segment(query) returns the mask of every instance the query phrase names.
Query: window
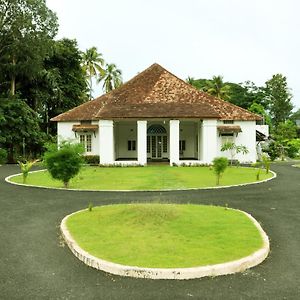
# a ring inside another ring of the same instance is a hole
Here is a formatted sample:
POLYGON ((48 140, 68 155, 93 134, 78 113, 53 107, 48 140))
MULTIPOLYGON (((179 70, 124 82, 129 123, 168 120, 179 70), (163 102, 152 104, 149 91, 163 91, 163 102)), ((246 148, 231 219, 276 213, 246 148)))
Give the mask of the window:
POLYGON ((128 140, 128 151, 135 151, 136 149, 136 141, 134 140, 128 140))
POLYGON ((167 136, 163 136, 163 152, 166 153, 168 152, 168 143, 167 136))
POLYGON ((232 120, 223 120, 223 124, 234 124, 234 121, 232 120))
POLYGON ((86 153, 91 152, 92 152, 92 135, 90 134, 81 134, 79 135, 79 139, 80 143, 84 146, 84 149, 86 153))
POLYGON ((180 152, 182 152, 186 150, 186 141, 184 140, 180 140, 179 143, 179 148, 180 152))
POLYGON ((150 137, 148 134, 147 139, 147 153, 150 153, 150 137))

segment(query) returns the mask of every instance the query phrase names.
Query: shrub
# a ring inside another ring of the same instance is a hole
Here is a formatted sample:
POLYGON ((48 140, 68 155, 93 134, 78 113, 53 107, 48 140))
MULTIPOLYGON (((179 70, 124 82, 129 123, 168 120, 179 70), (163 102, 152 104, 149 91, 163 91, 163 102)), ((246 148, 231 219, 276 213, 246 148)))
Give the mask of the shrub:
POLYGON ((44 155, 44 163, 49 172, 54 179, 61 180, 66 188, 68 188, 70 179, 76 176, 79 172, 84 162, 83 156, 84 150, 83 146, 80 144, 74 144, 65 141, 59 145, 58 150, 55 144, 48 145, 47 150, 44 155))
POLYGON ((300 139, 291 139, 293 140, 288 140, 286 143, 286 150, 288 157, 293 158, 297 157, 299 155, 300 147, 300 139))
POLYGON ((7 151, 4 149, 0 148, 0 164, 5 164, 7 161, 7 151))
POLYGON ((90 165, 99 165, 99 155, 85 155, 84 158, 85 162, 90 165))
POLYGON ((266 174, 268 174, 270 170, 270 160, 268 155, 267 154, 263 154, 262 157, 262 162, 265 168, 266 172, 266 174))
POLYGON ((264 151, 268 154, 270 159, 272 160, 270 161, 273 161, 280 156, 280 152, 281 154, 279 147, 278 143, 277 143, 273 141, 272 141, 264 151))
POLYGON ((213 161, 213 168, 216 175, 217 180, 216 181, 216 185, 219 185, 220 183, 220 179, 222 175, 226 169, 228 165, 228 159, 225 157, 215 157, 213 161))
POLYGON ((23 161, 18 161, 19 166, 20 166, 23 178, 23 183, 26 183, 27 178, 30 171, 34 164, 40 160, 35 160, 33 161, 27 161, 21 162, 23 161))

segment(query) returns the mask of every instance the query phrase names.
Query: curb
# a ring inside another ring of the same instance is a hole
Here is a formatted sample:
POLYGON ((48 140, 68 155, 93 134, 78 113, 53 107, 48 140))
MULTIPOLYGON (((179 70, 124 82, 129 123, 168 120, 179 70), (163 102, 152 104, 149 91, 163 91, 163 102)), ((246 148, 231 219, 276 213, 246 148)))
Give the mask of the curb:
POLYGON ((81 210, 64 217, 60 225, 60 229, 64 239, 74 255, 85 264, 93 268, 116 275, 127 277, 155 279, 170 279, 183 280, 200 278, 210 276, 212 277, 217 276, 237 273, 253 267, 259 264, 265 260, 270 250, 269 238, 260 225, 251 215, 243 211, 236 209, 232 209, 234 210, 242 212, 252 221, 259 231, 263 240, 263 247, 252 254, 241 259, 220 264, 195 267, 185 268, 144 268, 140 267, 123 265, 103 260, 92 255, 82 249, 73 238, 67 228, 66 223, 67 219, 71 216, 85 210, 81 210))
MULTIPOLYGON (((245 186, 258 184, 267 182, 276 178, 277 174, 273 171, 268 171, 274 175, 272 177, 261 181, 255 182, 245 183, 233 185, 221 186, 208 187, 198 188, 193 188, 175 189, 171 189, 149 190, 104 190, 82 189, 61 188, 53 187, 48 187, 35 185, 31 185, 19 183, 17 183, 10 181, 10 178, 20 175, 23 173, 19 173, 11 175, 6 177, 5 180, 7 183, 19 186, 22 186, 34 188, 48 189, 59 190, 73 191, 88 192, 161 192, 182 191, 204 190, 219 189, 221 189, 235 187, 245 186)), ((47 170, 45 169, 41 170, 40 170, 29 172, 30 173, 43 172, 47 170)))

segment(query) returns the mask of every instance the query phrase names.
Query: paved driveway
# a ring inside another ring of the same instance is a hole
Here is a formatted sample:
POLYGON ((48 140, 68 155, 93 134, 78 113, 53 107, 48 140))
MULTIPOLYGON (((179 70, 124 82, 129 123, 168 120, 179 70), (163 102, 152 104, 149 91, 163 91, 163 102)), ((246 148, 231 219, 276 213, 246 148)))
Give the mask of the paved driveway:
POLYGON ((15 186, 4 182, 5 177, 18 171, 18 166, 0 166, 0 299, 174 299, 300 299, 300 169, 292 167, 288 164, 277 164, 271 168, 279 174, 277 179, 262 184, 216 190, 181 192, 137 192, 123 193, 59 191, 15 186), (68 248, 60 241, 59 223, 65 215, 88 206, 89 202, 99 205, 137 201, 159 200, 180 203, 197 203, 223 205, 227 203, 230 207, 242 209, 250 213, 261 223, 271 240, 271 252, 269 258, 262 264, 241 274, 184 281, 131 279, 110 275, 87 267, 72 255, 68 248))

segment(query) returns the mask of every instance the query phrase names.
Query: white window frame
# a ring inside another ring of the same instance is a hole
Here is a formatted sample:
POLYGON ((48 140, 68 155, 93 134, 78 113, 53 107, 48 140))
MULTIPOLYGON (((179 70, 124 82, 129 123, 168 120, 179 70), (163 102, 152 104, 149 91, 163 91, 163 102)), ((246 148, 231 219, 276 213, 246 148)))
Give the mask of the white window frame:
POLYGON ((86 154, 88 154, 92 153, 92 143, 93 145, 92 138, 92 133, 80 133, 79 136, 79 142, 84 146, 84 150, 86 154))

